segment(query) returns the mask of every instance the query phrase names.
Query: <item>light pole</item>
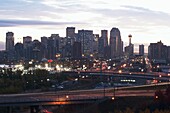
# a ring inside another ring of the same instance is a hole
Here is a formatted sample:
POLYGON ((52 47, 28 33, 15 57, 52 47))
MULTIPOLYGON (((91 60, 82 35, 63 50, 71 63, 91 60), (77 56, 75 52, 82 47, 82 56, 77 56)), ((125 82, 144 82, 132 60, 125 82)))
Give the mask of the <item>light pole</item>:
POLYGON ((104 92, 104 98, 105 96, 105 83, 103 83, 103 87, 104 89, 103 94, 104 92))
MULTIPOLYGON (((100 62, 100 80, 101 82, 103 77, 102 76, 102 59, 100 62)), ((105 84, 103 79, 103 94, 105 98, 105 84)))
POLYGON ((113 83, 114 89, 114 93, 113 91, 114 95, 113 93, 114 97, 115 100, 115 78, 114 80, 114 85, 113 83))

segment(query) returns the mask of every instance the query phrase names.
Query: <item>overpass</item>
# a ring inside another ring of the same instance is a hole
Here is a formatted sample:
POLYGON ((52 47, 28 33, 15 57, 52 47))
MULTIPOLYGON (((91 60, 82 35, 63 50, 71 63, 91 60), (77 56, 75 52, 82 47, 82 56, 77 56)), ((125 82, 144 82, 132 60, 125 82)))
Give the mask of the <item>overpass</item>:
POLYGON ((20 106, 25 105, 29 106, 34 105, 60 105, 77 104, 92 103, 105 97, 109 98, 111 99, 114 95, 114 97, 129 96, 153 96, 155 91, 156 90, 150 90, 149 92, 145 90, 121 90, 124 88, 117 88, 115 91, 115 88, 108 88, 104 89, 95 89, 83 90, 67 91, 53 92, 35 93, 16 94, 14 94, 0 95, 0 106, 20 106))
POLYGON ((152 80, 156 79, 162 81, 169 82, 170 80, 170 76, 168 74, 159 72, 155 73, 151 73, 135 72, 120 72, 122 73, 118 72, 106 71, 102 72, 86 71, 77 71, 79 72, 74 71, 71 71, 67 72, 63 72, 63 74, 68 74, 73 76, 80 75, 96 76, 102 77, 100 76, 107 77, 114 77, 112 78, 117 77, 123 77, 136 78, 145 79, 152 80))
MULTIPOLYGON (((123 88, 116 88, 118 89, 112 88, 108 88, 106 89, 97 89, 83 90, 67 91, 51 92, 33 93, 18 94, 14 94, 0 95, 0 106, 3 107, 7 107, 10 109, 11 109, 12 106, 29 106, 30 108, 30 113, 38 113, 39 111, 39 107, 42 106, 52 106, 71 105, 77 105, 92 104, 101 102, 107 99, 112 99, 113 96, 115 100, 116 99, 120 97, 133 96, 153 96, 155 91, 156 90, 123 90, 123 88)), ((7 113, 12 113, 11 110, 9 110, 9 112, 7 113)))
MULTIPOLYGON (((36 93, 18 94, 0 95, 0 106, 3 107, 9 106, 7 107, 14 106, 30 106, 31 112, 32 113, 36 113, 39 111, 37 110, 32 110, 34 109, 38 109, 39 106, 43 106, 47 105, 54 106, 66 105, 87 104, 98 102, 99 100, 103 100, 104 97, 107 97, 107 99, 111 99, 113 97, 135 96, 153 96, 155 91, 156 90, 149 90, 151 91, 143 90, 137 90, 139 91, 133 90, 121 90, 121 88, 115 91, 115 88, 111 88, 105 89, 106 88, 102 89, 96 89, 84 90, 68 91, 52 92, 36 93)), ((155 79, 163 81, 168 81, 168 85, 169 84, 170 76, 163 75, 150 73, 120 73, 106 72, 100 73, 102 72, 63 72, 66 74, 71 74, 72 76, 79 75, 97 76, 112 77, 126 77, 137 78, 148 79, 152 80, 155 79)), ((11 113, 10 110, 9 113, 11 113)))

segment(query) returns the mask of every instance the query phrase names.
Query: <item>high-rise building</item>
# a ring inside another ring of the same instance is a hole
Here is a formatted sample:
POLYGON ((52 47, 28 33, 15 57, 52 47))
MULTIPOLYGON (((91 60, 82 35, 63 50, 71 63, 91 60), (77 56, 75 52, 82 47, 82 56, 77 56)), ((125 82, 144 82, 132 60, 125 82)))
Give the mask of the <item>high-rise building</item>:
POLYGON ((82 58, 81 47, 81 42, 74 42, 72 50, 72 58, 77 59, 78 59, 82 58))
POLYGON ((47 43, 47 54, 46 55, 47 59, 56 59, 56 55, 59 51, 59 41, 60 39, 59 34, 51 34, 51 37, 48 38, 47 43))
POLYGON ((8 60, 7 55, 7 51, 3 50, 1 51, 0 52, 0 63, 3 64, 7 63, 8 60))
POLYGON ((143 57, 144 53, 144 45, 142 44, 143 45, 139 45, 139 55, 142 55, 143 57))
POLYGON ((104 47, 108 46, 108 31, 106 30, 101 30, 101 37, 104 41, 104 47))
POLYGON ((156 43, 150 43, 149 47, 148 48, 148 56, 150 59, 159 60, 166 60, 168 57, 168 50, 166 45, 165 45, 160 41, 156 43))
POLYGON ((16 43, 15 46, 15 59, 18 61, 23 59, 24 55, 24 51, 23 44, 21 43, 16 43))
POLYGON ((14 49, 14 33, 12 32, 7 32, 6 35, 6 51, 13 51, 14 49))
POLYGON ((48 38, 44 36, 40 38, 42 39, 41 40, 42 48, 43 48, 41 52, 42 52, 42 54, 43 58, 47 58, 47 50, 48 52, 47 47, 48 42, 47 44, 48 41, 48 38))
POLYGON ((78 41, 82 43, 81 44, 82 54, 86 57, 90 57, 90 56, 93 52, 93 45, 92 47, 93 43, 94 38, 93 40, 94 37, 93 36, 93 31, 91 30, 78 30, 78 41))
POLYGON ((105 56, 106 51, 105 51, 108 45, 108 31, 106 30, 101 30, 101 38, 100 36, 98 46, 99 52, 99 56, 98 54, 99 58, 104 58, 105 56))
POLYGON ((30 45, 32 42, 32 37, 30 36, 25 36, 27 37, 23 37, 23 45, 25 49, 26 47, 30 46, 30 45))
POLYGON ((51 34, 51 37, 54 41, 54 46, 56 50, 56 53, 60 52, 59 51, 59 47, 60 43, 59 42, 60 38, 59 34, 51 34))
POLYGON ((118 28, 112 28, 110 32, 110 40, 111 54, 111 58, 120 58, 123 54, 122 42, 123 43, 122 41, 120 32, 118 28))
POLYGON ((134 44, 131 43, 132 35, 130 35, 132 34, 128 35, 129 41, 129 45, 125 47, 125 52, 126 56, 130 57, 133 56, 134 52, 134 44))
POLYGON ((170 63, 170 46, 168 46, 167 49, 168 53, 167 58, 168 63, 170 63))
POLYGON ((105 47, 104 50, 104 58, 106 59, 110 59, 111 57, 111 49, 109 45, 105 47))
POLYGON ((47 42, 48 38, 44 36, 42 37, 41 38, 41 42, 47 49, 47 42))
POLYGON ((99 58, 104 58, 104 49, 105 51, 104 47, 105 49, 104 44, 104 40, 101 36, 98 41, 98 54, 99 58))
POLYGON ((73 45, 73 44, 76 40, 75 27, 67 27, 66 30, 66 38, 70 38, 69 39, 71 43, 69 44, 73 45))
POLYGON ((72 38, 68 37, 64 38, 66 39, 66 45, 64 46, 63 57, 67 58, 71 58, 72 54, 72 45, 73 47, 72 42, 72 38))
POLYGON ((12 32, 7 32, 6 35, 6 46, 7 58, 10 63, 12 62, 10 61, 14 61, 15 57, 14 53, 15 55, 14 48, 14 33, 12 32))
POLYGON ((33 46, 32 54, 32 58, 37 61, 41 61, 44 57, 43 55, 44 51, 44 46, 41 45, 43 45, 40 41, 36 40, 33 40, 32 48, 33 46))
POLYGON ((94 36, 93 40, 94 38, 93 43, 93 56, 95 59, 98 55, 98 48, 99 42, 98 44, 99 38, 99 34, 95 34, 92 36, 94 36))
POLYGON ((30 60, 32 59, 32 53, 33 49, 32 44, 32 37, 30 36, 25 36, 27 37, 23 37, 23 42, 24 52, 24 56, 25 60, 29 61, 30 60))
POLYGON ((66 37, 74 38, 75 36, 75 27, 67 27, 66 30, 66 37))

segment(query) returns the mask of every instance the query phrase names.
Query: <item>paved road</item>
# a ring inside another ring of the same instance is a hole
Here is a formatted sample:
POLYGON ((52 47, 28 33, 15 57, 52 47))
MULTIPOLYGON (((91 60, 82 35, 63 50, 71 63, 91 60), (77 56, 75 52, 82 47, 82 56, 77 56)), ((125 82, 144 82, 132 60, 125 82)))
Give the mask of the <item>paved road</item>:
POLYGON ((155 91, 153 90, 148 90, 150 91, 144 90, 115 90, 115 94, 113 88, 111 90, 111 88, 109 89, 98 89, 86 90, 68 91, 53 92, 35 93, 19 94, 1 95, 0 96, 0 106, 2 106, 6 104, 14 104, 15 106, 16 102, 18 104, 30 104, 34 103, 41 104, 39 103, 48 104, 44 102, 55 102, 50 104, 69 104, 63 102, 74 101, 80 101, 84 100, 97 99, 102 98, 105 96, 110 97, 110 98, 114 96, 115 95, 116 97, 129 96, 153 96, 155 91))

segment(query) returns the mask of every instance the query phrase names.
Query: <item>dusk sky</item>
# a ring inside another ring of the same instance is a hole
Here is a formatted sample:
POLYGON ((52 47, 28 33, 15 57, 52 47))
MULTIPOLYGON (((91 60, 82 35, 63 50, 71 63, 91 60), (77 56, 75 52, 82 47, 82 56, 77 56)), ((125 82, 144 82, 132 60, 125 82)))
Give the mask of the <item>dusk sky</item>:
POLYGON ((112 27, 117 27, 121 32, 122 39, 126 44, 128 41, 128 34, 132 34, 132 41, 135 45, 142 44, 148 45, 151 42, 156 42, 162 40, 163 44, 170 45, 170 9, 169 5, 166 0, 0 0, 0 45, 0 49, 3 49, 1 42, 5 42, 5 38, 6 32, 11 31, 15 33, 15 43, 21 40, 23 36, 31 36, 35 39, 40 40, 40 37, 45 36, 49 36, 52 34, 59 34, 64 37, 66 27, 76 27, 76 32, 80 29, 93 30, 95 34, 100 34, 100 31, 104 29, 110 31, 112 27))

